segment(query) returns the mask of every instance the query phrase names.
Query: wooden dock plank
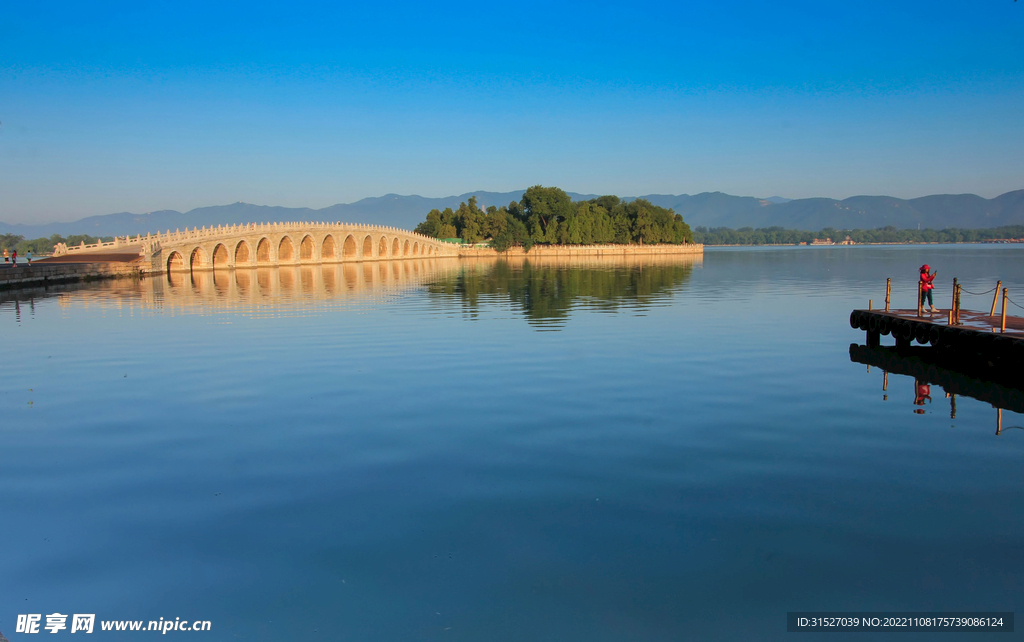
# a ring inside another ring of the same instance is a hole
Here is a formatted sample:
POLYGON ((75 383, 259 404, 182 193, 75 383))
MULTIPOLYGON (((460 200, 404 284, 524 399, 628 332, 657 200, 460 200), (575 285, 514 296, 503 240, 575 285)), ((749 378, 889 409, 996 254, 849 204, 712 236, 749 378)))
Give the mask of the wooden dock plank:
MULTIPOLYGON (((895 309, 887 312, 883 310, 856 310, 856 312, 867 313, 946 327, 949 327, 948 320, 948 310, 943 310, 933 314, 925 312, 920 318, 915 310, 895 309)), ((985 332, 1000 331, 1002 317, 998 314, 991 316, 983 312, 960 310, 960 324, 952 326, 957 328, 975 330, 985 332)), ((1006 335, 1024 336, 1024 317, 1008 316, 1006 324, 1006 335)))

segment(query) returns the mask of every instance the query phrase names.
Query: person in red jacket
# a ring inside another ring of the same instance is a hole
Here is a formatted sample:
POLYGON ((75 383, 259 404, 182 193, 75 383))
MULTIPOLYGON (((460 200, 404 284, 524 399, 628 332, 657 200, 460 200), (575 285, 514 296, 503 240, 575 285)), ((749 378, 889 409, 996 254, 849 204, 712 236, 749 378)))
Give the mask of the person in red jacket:
POLYGON ((923 307, 927 301, 931 313, 940 312, 934 306, 932 292, 934 288, 933 282, 938 270, 929 273, 929 266, 926 264, 920 267, 921 299, 921 306, 923 307))

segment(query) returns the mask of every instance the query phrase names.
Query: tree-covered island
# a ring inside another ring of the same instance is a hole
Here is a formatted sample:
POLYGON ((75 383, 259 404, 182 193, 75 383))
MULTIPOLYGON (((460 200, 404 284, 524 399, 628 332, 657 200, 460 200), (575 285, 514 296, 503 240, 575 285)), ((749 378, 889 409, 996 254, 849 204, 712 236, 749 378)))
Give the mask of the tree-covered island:
POLYGON ((502 207, 490 206, 482 211, 473 196, 457 209, 431 210, 424 221, 415 228, 416 232, 438 239, 461 238, 464 243, 475 243, 489 239, 495 251, 502 252, 519 245, 528 251, 536 243, 557 245, 693 243, 692 231, 679 214, 641 199, 625 202, 613 195, 575 202, 560 188, 537 186, 527 189, 521 200, 502 207))

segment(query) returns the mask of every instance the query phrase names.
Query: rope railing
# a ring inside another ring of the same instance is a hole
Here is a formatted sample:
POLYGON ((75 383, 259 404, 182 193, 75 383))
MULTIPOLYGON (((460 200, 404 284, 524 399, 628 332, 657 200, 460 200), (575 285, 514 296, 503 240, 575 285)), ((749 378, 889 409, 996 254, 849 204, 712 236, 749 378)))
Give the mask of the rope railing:
MULTIPOLYGON (((1000 291, 1002 291, 1003 300, 1018 308, 1024 310, 1024 306, 1017 303, 1009 298, 1006 288, 1002 288, 1002 280, 998 281, 995 287, 979 292, 971 291, 964 288, 962 284, 958 284, 958 279, 953 279, 952 288, 952 300, 949 310, 950 324, 960 324, 960 313, 962 309, 960 298, 963 294, 975 296, 986 296, 994 294, 991 305, 988 311, 988 316, 1005 316, 1005 303, 1002 314, 998 314, 996 310, 999 303, 1000 291)), ((917 310, 919 318, 925 312, 921 283, 919 280, 917 295, 917 310)), ((885 311, 889 312, 892 292, 892 279, 888 278, 886 282, 885 301, 885 311)), ((869 299, 869 309, 872 309, 872 301, 869 299)))
MULTIPOLYGON (((948 326, 963 326, 962 316, 961 294, 967 294, 977 296, 985 296, 994 293, 990 307, 987 312, 974 313, 967 319, 972 323, 992 323, 991 331, 1006 333, 1009 324, 1011 332, 1019 332, 1019 318, 1007 316, 1008 304, 1024 311, 1024 306, 1009 298, 1009 288, 1003 287, 1003 283, 1000 279, 994 287, 983 292, 973 292, 965 290, 955 277, 952 283, 952 293, 951 304, 947 312, 948 326), (1001 310, 996 314, 1001 297, 1002 303, 1001 310)), ((920 279, 917 284, 917 304, 916 317, 921 318, 927 313, 931 317, 938 311, 929 300, 930 311, 925 309, 925 291, 922 287, 930 283, 930 279, 920 279)), ((892 278, 887 278, 886 282, 884 311, 889 314, 892 294, 892 278)), ((873 299, 868 299, 868 311, 873 310, 873 299)), ((904 311, 896 310, 897 315, 904 311)))
POLYGON ((972 292, 961 287, 960 292, 971 295, 980 296, 991 294, 999 288, 995 287, 991 289, 984 292, 972 292))

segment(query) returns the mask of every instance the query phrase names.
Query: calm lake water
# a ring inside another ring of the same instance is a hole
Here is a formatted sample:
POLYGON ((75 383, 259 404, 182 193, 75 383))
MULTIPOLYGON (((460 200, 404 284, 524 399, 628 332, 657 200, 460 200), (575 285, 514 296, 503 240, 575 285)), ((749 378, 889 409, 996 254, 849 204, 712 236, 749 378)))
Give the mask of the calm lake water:
MULTIPOLYGON (((886 277, 894 277, 894 307, 913 307, 917 267, 926 261, 939 270, 936 304, 948 308, 952 276, 979 293, 1001 280, 1024 303, 1024 248, 1008 246, 711 249, 698 261, 534 263, 424 261, 255 271, 0 293, 4 372, 0 382, 0 631, 13 641, 17 613, 95 613, 98 620, 210 619, 202 640, 503 640, 785 640, 787 611, 1024 611, 1024 417, 1005 410, 999 436, 993 406, 960 395, 955 420, 940 387, 916 414, 914 379, 880 372, 850 361, 849 345, 865 338, 847 324, 851 309, 883 301, 886 277)), ((101 633, 99 639, 151 639, 155 633, 101 633)), ((990 296, 965 297, 964 307, 988 308, 990 296)))

